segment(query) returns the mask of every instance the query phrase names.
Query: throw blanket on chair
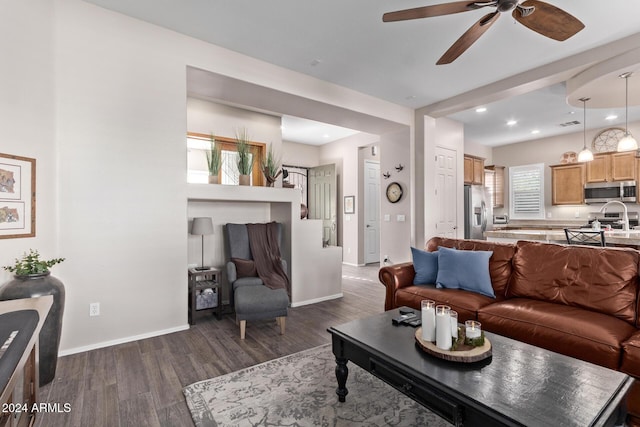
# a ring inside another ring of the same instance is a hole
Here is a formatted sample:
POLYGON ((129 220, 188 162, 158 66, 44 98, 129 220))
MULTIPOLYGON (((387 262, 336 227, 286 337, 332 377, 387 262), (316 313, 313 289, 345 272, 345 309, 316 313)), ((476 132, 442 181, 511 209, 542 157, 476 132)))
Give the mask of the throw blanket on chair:
POLYGON ((282 266, 280 250, 278 242, 277 227, 275 222, 271 222, 264 224, 246 224, 252 257, 253 257, 258 275, 266 286, 272 289, 285 289, 290 296, 290 282, 288 277, 282 266))

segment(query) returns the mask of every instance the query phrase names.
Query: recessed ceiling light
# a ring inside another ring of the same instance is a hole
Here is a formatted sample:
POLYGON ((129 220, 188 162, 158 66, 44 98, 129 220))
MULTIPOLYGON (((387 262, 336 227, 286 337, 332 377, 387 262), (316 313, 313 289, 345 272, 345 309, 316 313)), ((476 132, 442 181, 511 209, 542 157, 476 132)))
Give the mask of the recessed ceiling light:
POLYGON ((612 115, 609 115, 604 119, 609 121, 614 120, 618 118, 618 116, 614 114, 610 114, 612 115))
POLYGON ((531 134, 532 132, 532 134, 536 134, 540 133, 540 130, 535 129, 537 130, 532 130, 531 134))
POLYGON ((517 121, 515 120, 510 120, 505 123, 509 126, 513 126, 517 124, 517 121))
POLYGON ((311 66, 315 66, 319 65, 322 61, 321 59, 313 59, 310 63, 311 66))
POLYGON ((324 138, 328 138, 331 136, 328 134, 324 134, 323 136, 324 138))
POLYGON ((479 107, 478 109, 477 107, 475 111, 478 113, 482 113, 487 111, 487 108, 485 107, 479 107))

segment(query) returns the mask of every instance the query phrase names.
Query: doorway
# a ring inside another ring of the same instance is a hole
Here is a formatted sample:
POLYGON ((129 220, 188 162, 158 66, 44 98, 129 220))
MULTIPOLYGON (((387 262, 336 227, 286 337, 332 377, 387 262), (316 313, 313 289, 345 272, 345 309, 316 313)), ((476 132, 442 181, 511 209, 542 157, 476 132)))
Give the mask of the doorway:
POLYGON ((442 237, 457 238, 457 202, 456 198, 457 166, 457 151, 451 149, 440 147, 436 147, 436 210, 437 214, 436 223, 437 235, 442 237))
POLYGON ((364 227, 364 263, 367 264, 380 262, 380 166, 380 162, 369 160, 365 160, 364 165, 364 215, 363 219, 364 227))
POLYGON ((323 235, 323 246, 337 246, 337 220, 336 216, 337 212, 337 182, 335 164, 329 164, 312 168, 308 170, 309 210, 308 219, 318 219, 322 220, 323 235))

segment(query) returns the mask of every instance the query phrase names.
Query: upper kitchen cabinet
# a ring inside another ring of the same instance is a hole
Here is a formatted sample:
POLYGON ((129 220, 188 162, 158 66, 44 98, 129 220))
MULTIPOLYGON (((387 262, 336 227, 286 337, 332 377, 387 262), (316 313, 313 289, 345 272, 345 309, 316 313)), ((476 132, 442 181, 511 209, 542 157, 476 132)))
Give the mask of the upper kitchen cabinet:
POLYGON ((487 187, 490 194, 491 201, 494 208, 500 208, 504 207, 504 177, 505 167, 503 166, 490 165, 485 167, 485 187, 487 187))
POLYGON ((584 204, 584 190, 585 168, 583 163, 572 163, 570 164, 555 165, 551 166, 552 178, 552 205, 573 205, 584 204))
POLYGON ((485 159, 483 158, 465 154, 464 157, 464 184, 473 184, 484 185, 484 163, 485 159))
POLYGON ((602 182, 619 181, 636 180, 636 170, 637 172, 635 151, 630 152, 621 152, 594 154, 594 160, 586 163, 586 182, 591 183, 602 182))

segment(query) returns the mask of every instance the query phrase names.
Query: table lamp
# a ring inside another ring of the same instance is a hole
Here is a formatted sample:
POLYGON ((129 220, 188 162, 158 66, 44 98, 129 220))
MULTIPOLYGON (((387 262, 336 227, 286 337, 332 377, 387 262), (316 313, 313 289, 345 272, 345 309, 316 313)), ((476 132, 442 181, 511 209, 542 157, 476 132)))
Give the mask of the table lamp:
POLYGON ((212 219, 209 217, 197 217, 193 219, 191 234, 194 235, 201 235, 202 243, 201 251, 202 253, 202 260, 201 267, 194 268, 199 271, 208 270, 210 267, 204 265, 204 235, 213 234, 213 228, 212 219))

